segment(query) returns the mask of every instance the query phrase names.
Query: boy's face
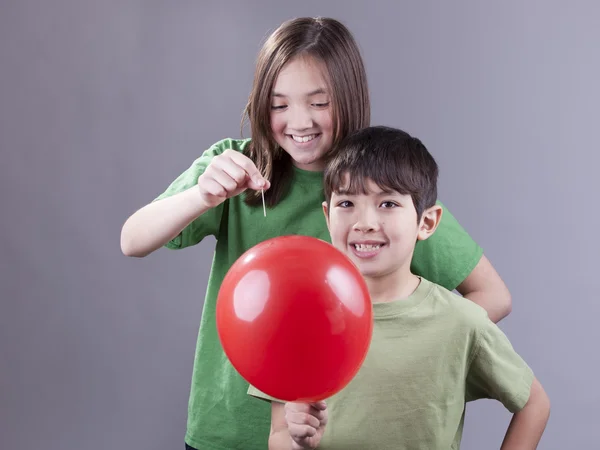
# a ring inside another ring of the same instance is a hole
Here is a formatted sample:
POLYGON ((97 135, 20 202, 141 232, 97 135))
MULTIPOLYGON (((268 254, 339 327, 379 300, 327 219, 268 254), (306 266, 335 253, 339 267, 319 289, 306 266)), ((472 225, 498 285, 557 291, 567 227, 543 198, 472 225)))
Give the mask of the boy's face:
POLYGON ((368 194, 343 194, 344 189, 332 194, 329 209, 325 202, 323 205, 333 245, 348 256, 357 266, 364 277, 373 278, 383 277, 397 272, 410 274, 410 265, 416 241, 420 239, 426 239, 435 229, 442 211, 437 206, 425 211, 421 220, 417 222, 417 213, 410 195, 403 195, 396 192, 385 192, 376 184, 370 180, 366 180, 368 194))

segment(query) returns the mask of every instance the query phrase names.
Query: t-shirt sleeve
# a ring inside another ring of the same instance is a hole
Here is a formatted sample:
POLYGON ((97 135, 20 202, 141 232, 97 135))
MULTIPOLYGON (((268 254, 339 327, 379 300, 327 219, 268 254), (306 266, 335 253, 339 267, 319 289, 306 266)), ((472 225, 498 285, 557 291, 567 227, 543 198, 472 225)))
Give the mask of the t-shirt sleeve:
POLYGON ((247 392, 250 396, 263 400, 271 402, 277 402, 284 403, 284 402, 266 394, 251 385, 249 385, 247 392))
POLYGON ((434 234, 426 240, 417 242, 411 265, 412 272, 421 276, 452 291, 465 280, 479 262, 484 251, 470 236, 444 205, 438 201, 438 205, 442 206, 443 211, 441 220, 434 234))
MULTIPOLYGON (((195 186, 200 175, 202 175, 215 156, 219 155, 228 149, 242 151, 248 141, 242 141, 231 139, 225 139, 216 143, 208 149, 198 158, 193 162, 191 166, 175 179, 167 188, 164 192, 157 197, 154 201, 160 200, 182 192, 195 186)), ((181 249, 198 244, 207 236, 211 235, 216 236, 219 230, 221 224, 221 220, 226 201, 218 206, 207 211, 192 222, 178 235, 164 246, 171 249, 181 249)))
POLYGON ((473 349, 471 363, 467 373, 466 396, 466 401, 472 401, 483 398, 495 399, 501 402, 510 412, 515 413, 522 409, 529 399, 531 387, 534 377, 533 371, 513 348, 509 340, 499 327, 486 317, 481 319, 481 323, 476 333, 476 340, 473 349))

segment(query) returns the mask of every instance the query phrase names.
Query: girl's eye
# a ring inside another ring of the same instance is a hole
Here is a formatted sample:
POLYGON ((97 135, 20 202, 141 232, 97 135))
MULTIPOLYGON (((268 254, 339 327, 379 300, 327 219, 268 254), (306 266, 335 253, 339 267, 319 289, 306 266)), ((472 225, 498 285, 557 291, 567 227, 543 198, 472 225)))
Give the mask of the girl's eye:
POLYGON ((348 201, 343 201, 339 203, 338 202, 338 207, 344 208, 348 208, 352 206, 352 202, 348 201))
POLYGON ((287 105, 279 105, 275 106, 271 106, 271 109, 274 110, 281 110, 287 107, 285 106, 287 105))
POLYGON ((386 201, 381 204, 382 207, 387 209, 390 208, 394 208, 398 206, 397 204, 391 201, 386 201))
POLYGON ((314 107, 318 107, 323 108, 329 106, 329 102, 325 102, 327 103, 314 103, 313 105, 314 107))

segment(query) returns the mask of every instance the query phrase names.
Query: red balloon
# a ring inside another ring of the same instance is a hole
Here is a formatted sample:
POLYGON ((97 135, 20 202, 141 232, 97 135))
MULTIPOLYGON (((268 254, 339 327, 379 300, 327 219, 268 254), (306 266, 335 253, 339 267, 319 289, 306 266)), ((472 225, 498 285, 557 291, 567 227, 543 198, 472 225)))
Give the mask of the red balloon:
POLYGON ((368 351, 372 334, 372 305, 366 284, 357 268, 344 254, 328 243, 315 238, 303 236, 284 236, 267 240, 251 248, 234 263, 226 275, 219 292, 216 310, 216 320, 219 336, 225 352, 235 369, 252 385, 266 394, 283 401, 299 401, 310 402, 325 399, 344 388, 357 373, 368 351))

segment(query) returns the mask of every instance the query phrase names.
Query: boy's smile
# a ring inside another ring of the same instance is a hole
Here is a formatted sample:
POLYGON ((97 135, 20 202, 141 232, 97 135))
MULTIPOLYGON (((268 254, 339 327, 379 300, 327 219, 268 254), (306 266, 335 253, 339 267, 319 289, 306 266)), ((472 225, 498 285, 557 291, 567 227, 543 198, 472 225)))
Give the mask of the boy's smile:
POLYGON ((329 228, 333 245, 348 255, 365 277, 378 278, 400 271, 404 273, 410 271, 410 262, 418 235, 419 225, 417 221, 417 214, 410 195, 403 195, 394 191, 385 191, 371 180, 365 180, 366 193, 344 193, 344 189, 332 194, 329 210, 329 228))
POLYGON ((323 205, 332 242, 335 247, 347 255, 356 265, 365 279, 373 297, 376 290, 381 301, 399 300, 406 287, 413 285, 416 278, 410 271, 410 267, 415 245, 418 239, 426 239, 432 231, 430 226, 426 223, 429 211, 424 212, 423 217, 417 221, 417 214, 411 195, 405 195, 393 190, 383 189, 371 180, 367 178, 364 183, 364 192, 348 192, 344 186, 349 186, 347 174, 341 190, 332 193, 329 205, 323 205))
POLYGON ((349 243, 350 248, 356 257, 363 259, 367 259, 376 257, 382 250, 386 244, 383 240, 363 239, 357 239, 349 243))

